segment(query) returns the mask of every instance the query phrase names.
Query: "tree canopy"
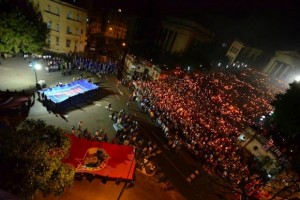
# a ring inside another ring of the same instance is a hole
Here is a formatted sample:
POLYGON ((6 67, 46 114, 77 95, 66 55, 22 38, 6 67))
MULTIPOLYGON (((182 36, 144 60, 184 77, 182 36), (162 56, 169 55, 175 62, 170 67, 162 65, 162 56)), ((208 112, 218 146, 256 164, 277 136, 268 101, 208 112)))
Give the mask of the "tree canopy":
POLYGON ((4 53, 13 54, 21 52, 28 53, 41 53, 42 49, 46 44, 46 40, 49 30, 46 23, 43 22, 41 14, 37 10, 30 1, 22 0, 10 0, 1 0, 0 3, 0 53, 4 53))
POLYGON ((274 121, 279 128, 282 134, 287 138, 293 138, 300 134, 300 82, 296 82, 291 83, 289 88, 287 89, 285 93, 281 93, 276 95, 275 99, 272 103, 275 109, 274 114, 274 121))
POLYGON ((290 84, 289 90, 288 88, 285 93, 277 94, 272 104, 275 108, 273 119, 275 124, 277 128, 278 127, 280 134, 287 140, 279 142, 279 144, 285 143, 288 149, 287 154, 289 157, 290 163, 292 164, 291 167, 299 172, 300 170, 300 159, 299 155, 300 151, 299 145, 300 139, 300 82, 294 82, 290 84))
POLYGON ((62 163, 62 159, 67 155, 70 146, 70 142, 68 138, 62 130, 51 125, 46 125, 44 121, 40 120, 26 120, 21 126, 21 127, 14 131, 9 130, 0 132, 1 145, 0 148, 0 165, 1 173, 0 178, 1 180, 0 187, 6 190, 26 199, 32 198, 39 193, 46 195, 52 193, 59 195, 68 187, 72 186, 74 179, 74 169, 66 164, 62 163))

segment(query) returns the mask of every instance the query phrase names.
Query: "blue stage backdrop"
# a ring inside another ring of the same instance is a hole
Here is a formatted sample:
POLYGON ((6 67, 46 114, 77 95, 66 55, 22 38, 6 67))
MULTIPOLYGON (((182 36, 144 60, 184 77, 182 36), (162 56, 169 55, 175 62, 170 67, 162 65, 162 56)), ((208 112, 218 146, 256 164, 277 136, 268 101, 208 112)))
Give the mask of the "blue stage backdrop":
POLYGON ((75 97, 81 94, 85 94, 89 95, 95 93, 92 91, 95 91, 100 87, 96 85, 92 83, 91 83, 84 79, 82 79, 70 83, 59 86, 54 87, 52 88, 41 90, 39 92, 40 94, 44 94, 45 98, 55 104, 59 104, 69 99, 70 98, 75 97))

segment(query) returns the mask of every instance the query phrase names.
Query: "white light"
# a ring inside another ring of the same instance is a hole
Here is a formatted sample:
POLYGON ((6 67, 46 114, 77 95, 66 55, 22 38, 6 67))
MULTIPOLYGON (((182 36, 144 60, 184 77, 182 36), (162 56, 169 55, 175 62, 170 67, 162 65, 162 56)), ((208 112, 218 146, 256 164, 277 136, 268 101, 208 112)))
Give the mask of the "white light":
POLYGON ((263 118, 265 118, 264 114, 262 117, 263 118))
POLYGON ((269 179, 270 178, 273 177, 269 174, 267 175, 269 179))
POLYGON ((118 9, 118 12, 122 12, 122 10, 120 9, 118 9))
POLYGON ((41 65, 37 63, 37 64, 34 65, 34 68, 37 70, 39 70, 43 67, 41 65))
POLYGON ((218 66, 221 66, 221 63, 218 63, 218 66))
POLYGON ((189 65, 187 69, 190 70, 190 66, 189 65))
POLYGON ((296 76, 294 80, 297 82, 300 82, 300 75, 296 76))

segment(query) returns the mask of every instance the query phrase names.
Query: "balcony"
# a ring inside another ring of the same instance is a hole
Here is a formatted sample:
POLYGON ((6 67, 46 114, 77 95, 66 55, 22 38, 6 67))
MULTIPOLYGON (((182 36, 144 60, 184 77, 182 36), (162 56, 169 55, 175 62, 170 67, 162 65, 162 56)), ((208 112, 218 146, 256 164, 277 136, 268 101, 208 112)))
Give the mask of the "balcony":
POLYGON ((73 18, 67 16, 66 19, 72 20, 73 21, 80 22, 81 24, 82 21, 78 19, 77 21, 77 19, 73 19, 73 18))
POLYGON ((80 36, 80 34, 73 33, 70 31, 68 31, 65 33, 71 35, 76 36, 80 36))
POLYGON ((54 15, 59 17, 61 15, 59 13, 55 13, 48 10, 44 10, 44 12, 54 15))

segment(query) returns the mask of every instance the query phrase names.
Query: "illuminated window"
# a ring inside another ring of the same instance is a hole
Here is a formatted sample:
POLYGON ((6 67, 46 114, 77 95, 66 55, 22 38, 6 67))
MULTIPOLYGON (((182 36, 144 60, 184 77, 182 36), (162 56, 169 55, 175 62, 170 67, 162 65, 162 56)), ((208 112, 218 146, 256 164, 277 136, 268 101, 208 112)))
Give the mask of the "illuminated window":
POLYGON ((71 40, 67 39, 66 42, 66 47, 70 48, 71 44, 71 40))

